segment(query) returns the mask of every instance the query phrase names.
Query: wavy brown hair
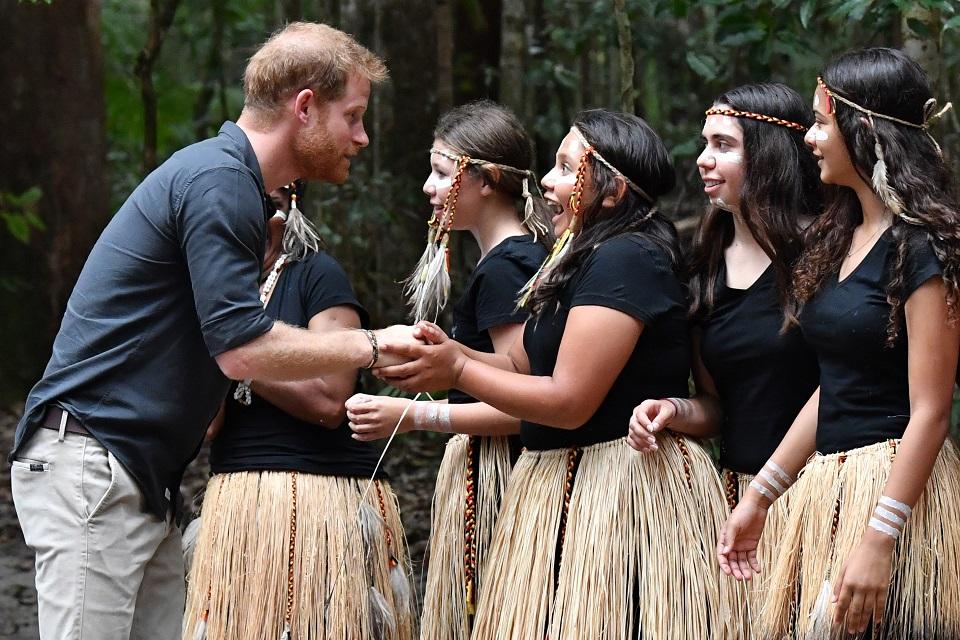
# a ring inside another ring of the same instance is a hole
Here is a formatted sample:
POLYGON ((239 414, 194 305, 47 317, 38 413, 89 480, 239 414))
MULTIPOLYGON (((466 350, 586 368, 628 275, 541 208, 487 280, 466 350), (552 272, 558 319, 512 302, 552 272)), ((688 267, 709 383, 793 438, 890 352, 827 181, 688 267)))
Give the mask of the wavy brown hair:
MULTIPOLYGON (((895 257, 890 267, 891 278, 886 291, 890 312, 887 329, 887 344, 892 346, 903 323, 905 266, 918 243, 928 242, 941 263, 949 319, 956 323, 960 302, 960 205, 950 173, 937 146, 925 130, 900 124, 881 118, 873 118, 873 127, 863 120, 864 113, 834 99, 836 121, 856 170, 868 185, 872 184, 871 175, 877 159, 874 147, 879 140, 887 166, 887 180, 891 189, 903 202, 905 216, 895 216, 892 231, 895 257)), ((872 111, 919 124, 924 122, 925 104, 933 97, 928 77, 920 66, 900 51, 887 48, 869 48, 842 54, 827 65, 820 76, 831 90, 872 111)), ((851 188, 835 187, 827 190, 827 205, 825 211, 809 230, 809 243, 794 272, 794 306, 788 313, 788 321, 796 321, 797 314, 822 286, 826 278, 837 274, 849 248, 854 228, 863 220, 859 200, 851 188)))
MULTIPOLYGON (((801 217, 818 215, 823 208, 822 190, 816 161, 804 144, 803 132, 779 125, 746 118, 737 118, 743 132, 745 173, 740 195, 740 215, 752 235, 773 264, 781 308, 788 307, 791 288, 791 274, 803 247, 801 217)), ((732 241, 734 232, 732 214, 710 205, 701 221, 694 239, 690 260, 689 286, 691 303, 690 317, 700 319, 712 312, 723 253, 732 241)), ((741 86, 719 95, 713 105, 725 105, 735 110, 764 114, 810 127, 813 121, 809 106, 796 92, 783 84, 770 83, 741 86)))

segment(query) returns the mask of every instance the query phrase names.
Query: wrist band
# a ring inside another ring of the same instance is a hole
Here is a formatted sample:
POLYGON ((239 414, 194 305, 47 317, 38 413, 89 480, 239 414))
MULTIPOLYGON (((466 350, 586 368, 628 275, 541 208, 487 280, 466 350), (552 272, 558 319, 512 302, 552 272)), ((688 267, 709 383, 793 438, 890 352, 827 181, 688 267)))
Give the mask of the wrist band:
POLYGON ((664 398, 674 406, 675 412, 675 417, 686 417, 688 405, 692 405, 692 402, 688 399, 672 397, 664 398))
POLYGON ((912 508, 905 503, 881 494, 873 516, 868 522, 868 526, 895 539, 899 538, 906 524, 906 520, 912 513, 912 508))
POLYGON ((446 404, 433 405, 438 407, 437 412, 439 416, 440 431, 447 433, 452 433, 452 427, 450 413, 450 406, 446 404))
POLYGON ((891 537, 895 540, 899 538, 901 531, 898 529, 889 525, 872 516, 868 523, 868 526, 891 537))
POLYGON ((773 502, 787 491, 794 481, 785 470, 772 460, 768 460, 760 471, 749 485, 773 502))
POLYGON ((372 356, 370 362, 364 368, 369 370, 375 366, 379 359, 379 347, 376 335, 372 330, 366 329, 360 329, 366 336, 370 343, 372 351, 372 356))
POLYGON ((777 499, 778 495, 776 495, 760 483, 754 478, 748 485, 753 488, 767 498, 772 502, 773 502, 777 499))

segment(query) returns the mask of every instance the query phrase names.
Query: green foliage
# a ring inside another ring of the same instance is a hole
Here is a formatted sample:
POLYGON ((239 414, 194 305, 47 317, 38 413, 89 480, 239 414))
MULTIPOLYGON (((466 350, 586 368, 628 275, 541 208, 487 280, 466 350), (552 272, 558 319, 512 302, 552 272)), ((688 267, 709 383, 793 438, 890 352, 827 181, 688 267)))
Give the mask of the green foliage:
POLYGON ((39 187, 34 186, 19 194, 0 192, 0 217, 3 221, 7 230, 15 239, 24 244, 29 244, 32 231, 46 231, 46 225, 38 214, 37 208, 43 194, 39 187))

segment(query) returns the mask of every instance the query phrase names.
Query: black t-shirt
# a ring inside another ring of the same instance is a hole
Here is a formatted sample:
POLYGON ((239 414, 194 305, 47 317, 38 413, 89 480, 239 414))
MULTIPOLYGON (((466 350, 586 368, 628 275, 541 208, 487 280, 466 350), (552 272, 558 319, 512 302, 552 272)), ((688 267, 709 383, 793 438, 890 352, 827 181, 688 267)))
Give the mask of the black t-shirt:
POLYGON ((723 412, 721 454, 721 466, 738 472, 756 474, 777 447, 796 416, 818 385, 819 373, 815 351, 806 342, 797 326, 780 335, 783 313, 779 304, 775 269, 771 264, 748 289, 734 289, 727 286, 725 265, 721 261, 714 308, 701 324, 701 357, 717 388, 723 412))
MULTIPOLYGON (((816 444, 820 453, 829 454, 869 445, 888 439, 902 437, 910 417, 908 374, 908 341, 906 328, 902 323, 894 347, 886 347, 888 321, 890 308, 886 298, 886 290, 896 252, 892 244, 892 229, 887 229, 858 266, 840 283, 837 274, 829 276, 822 288, 806 305, 800 316, 802 330, 807 340, 816 350, 820 366, 820 398, 816 444)), ((910 237, 902 297, 904 301, 926 281, 941 274, 941 267, 924 232, 906 230, 910 237)))
MULTIPOLYGON (((524 446, 531 449, 549 449, 586 446, 625 437, 633 408, 646 398, 687 397, 690 349, 686 316, 686 301, 683 286, 672 270, 667 255, 651 241, 637 234, 614 237, 597 246, 565 286, 560 296, 559 303, 528 322, 524 332, 524 346, 530 362, 531 374, 537 376, 552 376, 570 309, 577 306, 602 306, 622 312, 641 321, 645 326, 627 362, 596 412, 584 425, 572 430, 562 429, 525 421, 521 422, 521 438, 524 446)), ((597 326, 596 340, 604 340, 605 327, 597 326)))
MULTIPOLYGON (((463 345, 475 350, 488 353, 494 353, 494 347, 488 329, 506 324, 523 323, 529 315, 525 310, 518 310, 516 301, 519 291, 534 274, 546 257, 546 249, 529 235, 508 237, 490 251, 479 263, 472 273, 465 291, 454 306, 452 337, 463 345)), ((447 400, 452 403, 474 402, 473 398, 459 390, 450 389, 447 400)))
MULTIPOLYGON (((357 442, 351 438, 351 431, 345 421, 334 429, 302 421, 282 411, 254 392, 250 406, 245 406, 234 400, 232 392, 227 396, 224 426, 212 445, 210 459, 212 471, 216 473, 257 470, 290 470, 334 476, 370 477, 381 450, 373 444, 357 442)), ((368 317, 356 298, 345 274, 339 264, 325 252, 310 253, 303 261, 288 264, 283 270, 266 308, 267 315, 291 325, 305 327, 314 315, 334 306, 345 305, 354 307, 360 315, 363 326, 368 326, 368 317)))
POLYGON ((177 503, 182 472, 199 449, 207 425, 214 416, 230 384, 213 358, 270 331, 274 321, 265 315, 257 294, 267 218, 275 209, 265 194, 258 160, 243 130, 227 121, 217 136, 181 149, 143 180, 112 218, 91 251, 68 302, 44 375, 31 391, 17 433, 12 457, 39 425, 46 405, 60 405, 78 419, 132 474, 144 496, 146 510, 161 518, 177 503))

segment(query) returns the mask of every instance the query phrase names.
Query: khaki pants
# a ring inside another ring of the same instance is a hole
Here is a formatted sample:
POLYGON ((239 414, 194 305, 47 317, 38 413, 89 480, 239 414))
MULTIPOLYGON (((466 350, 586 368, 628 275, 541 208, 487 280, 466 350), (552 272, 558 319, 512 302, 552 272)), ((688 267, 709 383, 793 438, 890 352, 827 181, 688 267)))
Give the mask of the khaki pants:
POLYGON ((124 467, 92 437, 40 428, 21 448, 11 470, 13 498, 27 545, 36 553, 36 585, 38 593, 39 625, 41 640, 123 640, 132 639, 179 640, 185 595, 180 532, 176 526, 141 510, 142 499, 139 487, 124 467))

